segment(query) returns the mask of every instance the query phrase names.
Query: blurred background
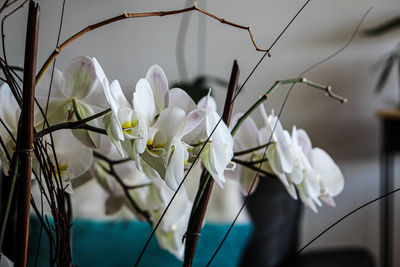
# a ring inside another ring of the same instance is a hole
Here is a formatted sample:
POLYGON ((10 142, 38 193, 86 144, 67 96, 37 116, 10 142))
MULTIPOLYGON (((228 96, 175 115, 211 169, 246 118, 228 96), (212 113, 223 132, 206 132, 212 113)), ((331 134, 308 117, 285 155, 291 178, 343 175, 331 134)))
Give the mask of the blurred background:
MULTIPOLYGON (((297 86, 289 98, 281 117, 284 128, 291 130, 293 125, 307 130, 314 145, 325 149, 335 160, 342 170, 345 177, 345 190, 336 198, 337 208, 325 206, 316 214, 306 208, 302 216, 300 246, 306 243, 343 215, 379 195, 380 175, 379 159, 380 145, 380 125, 376 112, 381 109, 393 109, 398 96, 398 75, 396 70, 390 75, 382 95, 378 95, 373 92, 381 69, 375 66, 399 43, 399 30, 377 37, 364 37, 362 31, 377 25, 398 14, 400 2, 393 0, 321 0, 311 1, 271 51, 272 57, 265 59, 249 81, 235 104, 234 112, 244 111, 264 93, 275 80, 295 77, 308 67, 336 51, 349 39, 361 18, 369 7, 374 6, 362 25, 361 31, 347 49, 329 61, 308 73, 306 77, 318 83, 331 85, 335 92, 348 98, 348 104, 342 105, 313 89, 297 86)), ((163 17, 125 20, 91 32, 65 49, 57 59, 56 68, 64 69, 72 58, 79 55, 95 56, 111 80, 117 78, 125 90, 131 90, 152 64, 159 64, 165 71, 170 82, 191 80, 200 75, 211 75, 228 80, 234 58, 238 60, 241 71, 241 84, 263 54, 255 51, 246 31, 227 26, 196 12, 186 18, 187 36, 184 43, 179 43, 186 65, 184 72, 178 70, 177 55, 177 37, 182 15, 163 17)), ((244 25, 251 25, 256 42, 262 49, 269 46, 305 1, 282 0, 278 1, 210 1, 198 0, 199 6, 230 21, 244 25)), ((159 0, 145 1, 123 0, 66 0, 63 28, 61 34, 61 42, 87 25, 127 12, 141 12, 178 9, 192 4, 192 1, 174 0, 165 1, 159 0)), ((352 245, 366 247, 379 261, 379 201, 354 214, 317 240, 310 248, 329 248, 352 245)), ((41 13, 38 66, 42 65, 56 45, 62 1, 40 0, 41 13)), ((6 37, 5 42, 9 64, 21 65, 23 61, 24 42, 27 10, 23 9, 7 20, 5 27, 6 37)), ((267 104, 267 108, 279 109, 287 89, 283 87, 275 92, 267 104)), ((213 89, 221 113, 225 94, 225 88, 216 85, 213 89)), ((394 233, 394 251, 400 251, 400 234, 398 226, 394 233)), ((395 253, 394 266, 400 266, 400 255, 395 253)), ((400 225, 400 213, 396 211, 394 225, 400 225)), ((399 209, 400 195, 395 195, 395 210, 399 209)), ((261 124, 259 114, 255 114, 254 119, 261 124)), ((395 188, 400 187, 400 180, 396 179, 395 188)), ((400 169, 400 164, 395 164, 397 174, 400 169)))

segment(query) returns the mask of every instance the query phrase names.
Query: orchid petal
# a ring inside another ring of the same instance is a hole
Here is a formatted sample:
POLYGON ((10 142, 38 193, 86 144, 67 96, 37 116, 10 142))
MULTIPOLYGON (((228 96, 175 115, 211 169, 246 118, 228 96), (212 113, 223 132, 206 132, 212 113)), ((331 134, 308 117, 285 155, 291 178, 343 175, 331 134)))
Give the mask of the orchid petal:
POLYGON ((164 109, 160 114, 158 119, 154 125, 153 126, 153 127, 158 129, 166 134, 167 138, 170 139, 174 138, 178 132, 181 128, 184 120, 186 116, 185 111, 180 108, 176 107, 172 107, 170 108, 164 109))
POLYGON ((190 133, 198 127, 206 118, 206 111, 203 109, 195 109, 186 116, 184 122, 183 127, 179 134, 178 139, 180 139, 184 136, 190 133))
POLYGON ((74 138, 69 130, 61 130, 53 133, 55 149, 57 156, 61 154, 61 158, 64 157, 67 159, 67 168, 65 171, 71 175, 70 178, 72 179, 81 175, 85 173, 91 166, 93 158, 93 154, 92 150, 84 146, 74 138))
MULTIPOLYGON (((113 108, 113 104, 120 108, 131 108, 131 106, 127 100, 123 92, 119 82, 118 80, 114 80, 110 85, 109 90, 114 101, 109 101, 111 105, 111 108, 113 108)), ((105 91, 106 97, 107 97, 108 92, 105 91)))
POLYGON ((133 95, 133 107, 137 112, 139 116, 144 118, 147 125, 150 125, 153 121, 156 114, 156 106, 154 102, 154 97, 149 82, 145 79, 142 78, 137 82, 135 92, 133 95))
POLYGON ((97 77, 95 67, 92 59, 88 57, 81 56, 73 59, 69 67, 64 71, 65 85, 65 95, 69 97, 74 97, 78 99, 83 99, 89 95, 98 85, 100 82, 97 77))
POLYGON ((284 134, 283 128, 277 117, 275 117, 274 116, 272 125, 273 125, 275 129, 273 134, 273 138, 277 143, 277 154, 280 160, 281 165, 284 172, 289 173, 292 171, 293 167, 293 160, 288 143, 287 144, 286 138, 284 134))
MULTIPOLYGON (((90 148, 98 148, 100 144, 100 135, 97 133, 82 129, 73 129, 72 132, 73 134, 81 143, 90 148)), ((76 101, 76 106, 77 110, 74 111, 83 119, 91 116, 95 114, 95 113, 91 107, 79 101, 76 101)), ((98 128, 98 124, 97 119, 89 122, 87 123, 90 125, 98 128)))
MULTIPOLYGON (((299 146, 301 147, 304 153, 311 164, 313 165, 312 148, 312 144, 310 139, 306 132, 302 129, 298 129, 297 132, 297 138, 299 146)), ((293 130, 295 131, 295 126, 293 130)))
POLYGON ((159 114, 162 110, 168 106, 168 89, 169 91, 168 81, 164 72, 161 67, 157 65, 152 65, 149 69, 146 74, 146 78, 150 85, 154 96, 154 99, 157 113, 159 114))
POLYGON ((320 172, 321 178, 322 186, 325 190, 327 194, 331 196, 335 196, 339 194, 343 190, 344 186, 344 180, 343 175, 340 169, 329 155, 323 150, 319 148, 313 148, 312 153, 314 164, 314 168, 320 172))
POLYGON ((168 165, 166 169, 165 180, 166 184, 173 190, 175 191, 178 187, 183 178, 184 172, 184 147, 179 140, 171 144, 171 153, 168 160, 168 165))
POLYGON ((0 106, 0 117, 7 125, 10 129, 12 129, 16 130, 18 126, 18 123, 20 112, 19 106, 13 95, 9 86, 6 82, 0 88, 0 98, 2 102, 0 106))
POLYGON ((125 153, 124 152, 119 138, 118 137, 118 133, 115 132, 121 128, 118 128, 114 125, 117 123, 115 118, 112 114, 108 114, 104 116, 103 120, 105 128, 105 129, 110 140, 114 145, 117 149, 119 153, 120 153, 122 157, 125 157, 125 153))
POLYGON ((195 103, 189 95, 183 90, 179 88, 174 88, 169 91, 169 107, 178 107, 184 110, 187 114, 196 109, 197 107, 195 103))
POLYGON ((50 94, 50 99, 59 99, 59 98, 63 99, 67 98, 64 92, 64 82, 65 84, 63 73, 59 70, 55 68, 53 74, 53 78, 51 71, 47 71, 43 77, 39 82, 35 89, 35 95, 40 105, 44 108, 46 103, 49 96, 50 84, 52 86, 50 94))
POLYGON ((215 99, 210 95, 211 93, 211 89, 206 97, 201 98, 197 105, 199 108, 203 108, 207 110, 207 112, 211 113, 212 112, 216 112, 217 110, 217 105, 215 99))
MULTIPOLYGON (((234 137, 235 143, 235 150, 238 151, 244 150, 256 147, 256 146, 260 145, 258 142, 258 129, 254 121, 251 117, 249 117, 245 119, 245 120, 242 124, 238 129, 234 137)), ((242 113, 238 113, 233 116, 231 125, 235 125, 237 121, 241 118, 243 114, 242 113)))

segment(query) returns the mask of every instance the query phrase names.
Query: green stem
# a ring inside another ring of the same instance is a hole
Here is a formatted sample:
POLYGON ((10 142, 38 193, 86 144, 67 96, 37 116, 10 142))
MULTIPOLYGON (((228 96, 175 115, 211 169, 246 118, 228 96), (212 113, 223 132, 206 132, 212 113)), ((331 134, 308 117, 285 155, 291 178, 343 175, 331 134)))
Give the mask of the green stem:
POLYGON ((233 153, 235 157, 251 153, 260 149, 267 147, 275 142, 268 142, 268 143, 255 147, 245 150, 233 153))
POLYGON ((55 131, 63 129, 85 129, 104 134, 106 134, 105 130, 89 125, 85 124, 88 122, 95 119, 100 117, 103 116, 111 111, 110 107, 109 109, 103 111, 93 115, 84 119, 72 122, 67 122, 54 125, 47 128, 37 133, 34 138, 34 142, 46 135, 55 131))
POLYGON ((232 161, 241 165, 252 170, 263 174, 267 176, 272 176, 273 174, 267 172, 250 164, 246 161, 244 161, 237 159, 233 158, 235 159, 232 159, 232 161))
POLYGON ((2 251, 2 247, 5 234, 6 227, 7 225, 8 217, 10 210, 13 198, 18 172, 19 166, 19 154, 15 152, 15 163, 13 166, 13 173, 11 179, 11 183, 9 192, 9 196, 7 202, 4 217, 2 223, 0 235, 0 251, 2 251))
POLYGON ((266 100, 267 100, 272 92, 280 85, 290 84, 297 83, 302 83, 314 88, 319 89, 325 92, 328 96, 337 100, 341 102, 342 103, 346 103, 347 99, 340 96, 332 92, 331 87, 312 82, 303 77, 299 77, 299 78, 288 79, 286 80, 276 81, 267 92, 267 93, 263 95, 260 99, 249 108, 237 122, 235 126, 233 128, 231 132, 232 136, 234 136, 240 126, 250 115, 254 110, 266 100))
POLYGON ((239 160, 243 163, 245 163, 249 165, 253 165, 268 161, 268 159, 266 158, 258 160, 252 161, 246 161, 235 158, 233 158, 232 161, 235 162, 235 160, 239 160))

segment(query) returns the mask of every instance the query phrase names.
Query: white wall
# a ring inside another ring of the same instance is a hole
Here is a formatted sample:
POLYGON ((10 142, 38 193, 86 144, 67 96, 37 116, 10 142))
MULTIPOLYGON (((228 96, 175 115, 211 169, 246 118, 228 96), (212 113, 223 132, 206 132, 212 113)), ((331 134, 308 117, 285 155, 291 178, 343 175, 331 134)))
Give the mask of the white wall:
MULTIPOLYGON (((317 215, 307 210, 304 215, 302 239, 304 244, 329 225, 356 207, 379 195, 379 124, 375 113, 380 108, 389 107, 385 100, 397 97, 397 85, 394 75, 383 96, 372 94, 377 77, 372 65, 397 44, 399 31, 378 38, 367 38, 360 35, 344 52, 308 74, 308 78, 317 82, 331 85, 336 92, 349 98, 348 105, 341 105, 312 89, 299 86, 291 96, 281 119, 288 130, 294 124, 307 130, 315 145, 326 149, 340 165, 346 178, 345 190, 337 199, 337 208, 323 207, 317 215)), ((272 58, 265 60, 249 82, 244 92, 237 102, 234 111, 242 111, 253 102, 277 79, 295 77, 307 67, 335 51, 347 41, 361 17, 370 6, 375 6, 361 28, 367 28, 398 14, 400 2, 393 0, 318 0, 310 4, 272 50, 272 58)), ((176 37, 180 16, 136 19, 117 23, 90 33, 67 48, 57 59, 57 67, 63 69, 70 59, 78 55, 95 56, 101 63, 110 78, 118 78, 124 87, 132 89, 139 77, 143 76, 150 65, 157 63, 165 69, 170 80, 176 80, 178 76, 175 55, 176 37)), ((278 1, 235 1, 221 0, 207 2, 207 10, 235 22, 252 26, 256 40, 261 47, 267 47, 305 1, 282 0, 278 1)), ((207 18, 206 73, 228 78, 233 60, 237 59, 241 69, 241 82, 262 54, 254 51, 246 32, 223 25, 207 18)), ((100 0, 67 0, 64 26, 60 40, 65 39, 86 25, 120 14, 124 11, 133 12, 176 9, 183 6, 183 0, 156 1, 100 0)), ((375 204, 364 209, 338 225, 322 238, 314 243, 313 247, 326 247, 350 245, 366 246, 378 256, 379 205, 375 204)), ((61 1, 43 0, 41 4, 41 21, 39 59, 39 67, 53 49, 56 41, 61 5, 61 1)), ((26 9, 6 22, 8 58, 11 63, 19 64, 23 62, 24 33, 26 9)), ((197 35, 198 14, 193 14, 190 24, 186 50, 188 71, 192 78, 197 74, 197 35)), ((270 99, 270 106, 278 108, 284 95, 284 88, 270 99)), ((218 102, 222 107, 224 91, 218 87, 215 92, 218 102)), ((396 255, 396 264, 400 266, 400 256, 396 255)), ((397 210, 399 206, 400 196, 396 196, 397 210)), ((400 234, 397 228, 395 239, 399 240, 400 234)), ((400 220, 400 212, 395 217, 400 220)))

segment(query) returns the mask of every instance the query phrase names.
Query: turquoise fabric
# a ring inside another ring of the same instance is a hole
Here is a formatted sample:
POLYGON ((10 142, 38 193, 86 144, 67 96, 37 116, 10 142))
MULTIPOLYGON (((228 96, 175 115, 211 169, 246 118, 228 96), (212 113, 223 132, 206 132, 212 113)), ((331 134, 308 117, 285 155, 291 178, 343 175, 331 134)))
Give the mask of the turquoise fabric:
MULTIPOLYGON (((151 227, 146 223, 134 221, 102 221, 79 219, 75 219, 73 229, 73 257, 74 265, 79 267, 94 266, 112 266, 118 267, 133 266, 151 231, 151 227)), ((219 253, 214 260, 212 266, 237 266, 239 262, 242 252, 251 233, 251 225, 235 225, 219 253)), ((194 261, 193 266, 205 266, 212 255, 228 229, 230 225, 220 224, 207 224, 203 227, 194 261)), ((154 237, 145 253, 140 265, 153 267, 162 266, 180 266, 183 264, 172 255, 159 247, 154 237)), ((34 262, 38 241, 40 225, 36 217, 31 217, 31 230, 29 244, 28 266, 34 266, 34 262)), ((43 231, 42 240, 39 250, 38 262, 37 266, 48 266, 49 259, 48 240, 46 235, 43 231)))

